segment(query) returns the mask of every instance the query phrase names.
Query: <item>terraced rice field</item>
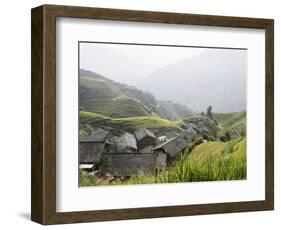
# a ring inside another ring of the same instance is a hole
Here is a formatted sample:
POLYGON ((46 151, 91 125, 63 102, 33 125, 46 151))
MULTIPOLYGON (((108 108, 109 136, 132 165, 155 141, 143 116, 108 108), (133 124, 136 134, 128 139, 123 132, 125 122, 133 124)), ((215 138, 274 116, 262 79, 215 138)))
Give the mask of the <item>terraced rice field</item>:
POLYGON ((214 119, 218 121, 220 125, 220 130, 218 134, 219 135, 223 135, 227 132, 228 132, 237 136, 245 137, 246 135, 246 113, 244 110, 243 112, 227 113, 213 113, 214 119))
POLYGON ((132 117, 137 116, 145 116, 149 115, 149 112, 147 108, 142 104, 136 100, 135 99, 125 98, 101 98, 103 99, 95 98, 90 98, 87 100, 88 101, 83 103, 83 110, 100 114, 106 116, 116 118, 132 117))
POLYGON ((125 131, 132 132, 139 128, 149 128, 153 129, 154 128, 161 132, 175 131, 179 131, 182 129, 178 126, 178 122, 169 120, 163 119, 157 116, 140 116, 125 118, 114 118, 105 116, 95 113, 80 111, 80 135, 84 135, 86 130, 89 125, 94 128, 99 127, 110 127, 113 129, 125 131))

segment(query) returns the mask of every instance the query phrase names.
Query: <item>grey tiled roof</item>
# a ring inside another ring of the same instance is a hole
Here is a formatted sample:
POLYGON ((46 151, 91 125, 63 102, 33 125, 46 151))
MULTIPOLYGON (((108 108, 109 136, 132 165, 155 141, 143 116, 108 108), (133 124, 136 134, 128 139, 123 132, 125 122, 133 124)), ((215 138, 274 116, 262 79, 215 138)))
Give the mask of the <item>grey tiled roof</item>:
POLYGON ((104 142, 109 133, 109 132, 103 129, 99 128, 93 132, 92 133, 90 136, 87 136, 81 139, 80 142, 104 142))
POLYGON ((175 137, 168 141, 160 145, 153 149, 154 150, 158 150, 162 149, 163 150, 172 157, 174 157, 180 152, 184 150, 188 145, 187 141, 181 137, 179 136, 177 137, 175 137))
POLYGON ((149 130, 145 128, 142 128, 140 129, 135 132, 136 138, 138 141, 142 139, 147 136, 154 138, 156 138, 156 136, 149 130))
POLYGON ((128 148, 134 149, 137 150, 137 145, 136 141, 135 136, 129 133, 124 133, 122 136, 118 137, 117 142, 118 153, 119 151, 121 152, 128 148))

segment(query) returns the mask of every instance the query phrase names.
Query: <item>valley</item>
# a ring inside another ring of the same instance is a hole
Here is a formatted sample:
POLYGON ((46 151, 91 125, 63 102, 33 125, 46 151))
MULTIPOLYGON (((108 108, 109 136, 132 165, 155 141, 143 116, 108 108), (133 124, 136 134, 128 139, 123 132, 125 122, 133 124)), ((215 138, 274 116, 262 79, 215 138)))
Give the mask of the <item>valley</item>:
POLYGON ((79 109, 80 165, 80 174, 79 186, 140 184, 147 183, 167 183, 222 180, 235 180, 246 179, 246 112, 217 113, 210 110, 211 114, 203 112, 199 113, 193 111, 185 105, 168 100, 160 100, 156 98, 149 92, 143 91, 135 87, 113 81, 96 73, 80 69, 79 109))

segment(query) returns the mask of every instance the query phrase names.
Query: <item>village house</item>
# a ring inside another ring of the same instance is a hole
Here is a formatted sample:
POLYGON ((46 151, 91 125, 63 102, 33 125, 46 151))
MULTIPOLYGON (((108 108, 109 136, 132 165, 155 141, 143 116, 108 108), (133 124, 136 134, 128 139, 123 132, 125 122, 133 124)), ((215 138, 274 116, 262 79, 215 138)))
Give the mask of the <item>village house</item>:
POLYGON ((197 133, 196 130, 191 127, 189 127, 189 128, 181 133, 180 136, 185 139, 188 143, 192 143, 190 142, 194 141, 195 137, 197 133))
POLYGON ((136 152, 138 148, 137 147, 137 143, 134 135, 131 134, 126 132, 127 133, 125 133, 116 139, 116 143, 117 153, 128 152, 136 152))
POLYGON ((197 132, 193 127, 189 127, 188 129, 183 132, 189 135, 196 135, 197 133, 197 132))
POLYGON ((103 177, 95 176, 99 179, 106 180, 113 180, 114 177, 126 178, 143 174, 148 175, 154 175, 158 171, 164 170, 170 163, 174 161, 176 157, 186 149, 191 147, 198 143, 202 143, 204 137, 201 129, 207 127, 201 126, 200 128, 196 125, 192 123, 187 123, 185 130, 179 133, 172 131, 168 132, 163 136, 157 138, 149 129, 143 128, 136 130, 133 134, 125 132, 120 136, 113 136, 109 131, 99 128, 92 133, 92 134, 81 139, 79 147, 80 151, 80 169, 90 172, 94 170, 100 173, 105 173, 103 177))
POLYGON ((105 147, 105 139, 110 135, 108 131, 99 128, 90 135, 84 137, 80 139, 79 148, 79 161, 81 165, 82 163, 81 167, 85 169, 91 165, 97 163, 100 159, 105 147), (85 165, 88 164, 87 166, 85 165))
POLYGON ((177 154, 181 152, 188 147, 188 142, 187 144, 186 140, 179 136, 177 136, 158 146, 153 149, 155 151, 161 151, 169 155, 170 158, 174 158, 178 155, 177 154))
POLYGON ((157 154, 153 153, 107 153, 103 154, 102 159, 103 164, 101 165, 102 169, 102 170, 110 172, 113 176, 122 177, 127 177, 136 176, 142 174, 149 175, 153 175, 156 171, 156 164, 157 154))
POLYGON ((136 130, 135 136, 129 133, 125 133, 119 137, 114 137, 108 140, 107 143, 113 143, 113 147, 106 147, 112 149, 115 144, 117 150, 114 152, 110 152, 106 150, 102 156, 101 163, 101 170, 109 172, 116 177, 127 177, 136 176, 141 174, 150 175, 154 175, 157 170, 164 170, 166 167, 166 163, 167 155, 159 151, 152 151, 156 143, 156 136, 152 132, 147 129, 142 129, 136 130))
POLYGON ((137 145, 138 149, 142 149, 148 146, 154 146, 156 142, 156 136, 149 130, 145 128, 138 129, 140 130, 135 131, 136 141, 137 139, 137 145))
POLYGON ((166 166, 166 159, 167 155, 160 152, 145 153, 141 153, 137 152, 138 153, 106 153, 102 155, 102 160, 101 169, 111 174, 116 177, 128 177, 135 176, 143 174, 144 175, 155 175, 157 170, 164 170, 166 166))
POLYGON ((91 135, 86 136, 81 139, 80 142, 82 141, 83 142, 105 142, 106 138, 108 138, 110 136, 110 132, 101 128, 99 128, 97 129, 91 133, 91 135))
POLYGON ((201 127, 199 128, 202 134, 203 133, 208 133, 209 131, 209 129, 205 127, 201 127))
POLYGON ((165 153, 159 152, 156 151, 155 154, 157 155, 156 160, 155 166, 156 170, 164 170, 166 168, 167 164, 167 155, 165 153))
POLYGON ((166 133, 167 140, 169 140, 176 137, 180 135, 179 133, 172 131, 166 133))
POLYGON ((106 139, 105 144, 104 152, 107 153, 116 153, 117 151, 117 147, 118 137, 116 136, 111 136, 110 138, 106 139))
POLYGON ((196 131, 198 133, 201 133, 201 131, 196 125, 192 123, 189 123, 185 126, 187 126, 186 130, 195 131, 195 133, 196 135, 196 131))

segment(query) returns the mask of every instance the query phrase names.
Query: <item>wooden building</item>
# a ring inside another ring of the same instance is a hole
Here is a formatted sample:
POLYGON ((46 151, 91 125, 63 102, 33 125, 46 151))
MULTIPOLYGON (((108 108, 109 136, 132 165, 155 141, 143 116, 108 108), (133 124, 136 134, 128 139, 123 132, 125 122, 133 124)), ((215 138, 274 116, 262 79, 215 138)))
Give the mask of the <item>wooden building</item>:
POLYGON ((96 130, 90 135, 80 139, 79 148, 79 160, 80 164, 97 163, 100 159, 105 147, 105 141, 108 136, 109 136, 109 132, 103 129, 98 129, 96 130))
POLYGON ((149 130, 145 128, 138 129, 140 130, 135 131, 136 141, 137 139, 137 145, 138 149, 142 149, 149 146, 154 146, 156 142, 156 136, 149 130))
POLYGON ((127 152, 136 152, 137 150, 137 144, 135 136, 131 134, 126 132, 126 133, 117 138, 116 143, 116 149, 118 153, 127 152))
POLYGON ((128 177, 140 175, 155 175, 157 169, 160 170, 164 170, 166 166, 166 154, 158 153, 106 153, 102 155, 102 162, 101 169, 108 172, 116 177, 128 177))
POLYGON ((188 145, 187 141, 183 138, 179 136, 177 136, 166 142, 158 146, 153 149, 155 151, 161 151, 169 155, 169 157, 173 158, 175 157, 184 150, 188 147, 188 145))

